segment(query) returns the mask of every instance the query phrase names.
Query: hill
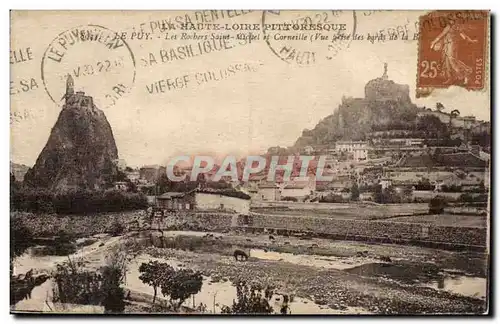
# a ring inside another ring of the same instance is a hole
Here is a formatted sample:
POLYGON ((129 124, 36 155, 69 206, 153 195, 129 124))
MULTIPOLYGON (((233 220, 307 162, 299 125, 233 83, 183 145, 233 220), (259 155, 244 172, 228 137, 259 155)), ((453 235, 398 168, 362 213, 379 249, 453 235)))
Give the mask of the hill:
POLYGON ((48 141, 39 156, 33 168, 29 169, 24 178, 26 184, 33 187, 50 189, 56 191, 66 191, 70 189, 88 189, 93 190, 103 188, 117 172, 114 162, 118 157, 118 153, 111 127, 104 113, 94 105, 92 97, 85 96, 83 92, 74 93, 71 88, 66 97, 66 102, 50 134, 48 141))
POLYGON ((393 127, 399 129, 407 127, 410 128, 415 123, 419 109, 416 105, 411 102, 408 85, 398 84, 388 78, 387 71, 387 66, 385 66, 384 74, 380 77, 368 82, 365 87, 365 94, 364 98, 343 97, 341 103, 336 111, 322 120, 311 130, 304 130, 302 134, 295 143, 294 148, 301 148, 308 145, 326 145, 334 142, 338 140, 362 140, 366 139, 367 133, 381 128, 381 126, 389 129, 393 127))
POLYGON ((18 181, 23 181, 25 175, 29 168, 29 167, 23 164, 18 164, 11 161, 10 164, 10 171, 14 176, 17 182, 18 181))

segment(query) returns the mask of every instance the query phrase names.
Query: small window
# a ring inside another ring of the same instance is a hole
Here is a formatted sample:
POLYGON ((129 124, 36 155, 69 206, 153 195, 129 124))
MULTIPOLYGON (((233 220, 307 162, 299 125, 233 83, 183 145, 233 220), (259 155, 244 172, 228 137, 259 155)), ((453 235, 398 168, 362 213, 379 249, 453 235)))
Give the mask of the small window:
POLYGON ((185 204, 185 209, 188 210, 190 209, 190 204, 188 203, 185 204))

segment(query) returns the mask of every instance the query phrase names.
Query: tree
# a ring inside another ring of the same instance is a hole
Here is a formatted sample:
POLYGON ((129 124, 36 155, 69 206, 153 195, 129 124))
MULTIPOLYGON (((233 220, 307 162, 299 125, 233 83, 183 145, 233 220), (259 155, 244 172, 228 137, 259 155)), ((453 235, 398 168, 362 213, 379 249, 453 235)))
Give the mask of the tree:
POLYGON ((441 102, 437 102, 436 105, 436 111, 437 109, 440 113, 443 109, 444 110, 445 107, 444 106, 441 102))
POLYGON ((28 227, 24 225, 20 218, 12 217, 10 227, 10 238, 11 260, 23 254, 30 246, 34 245, 33 236, 32 232, 28 227))
POLYGON ((273 294, 272 289, 266 288, 263 295, 262 287, 252 287, 248 285, 244 282, 236 283, 237 295, 237 301, 233 300, 233 304, 231 307, 225 306, 222 309, 222 313, 229 314, 269 314, 273 312, 273 307, 268 303, 273 294))
POLYGON ((360 192, 358 185, 356 182, 354 182, 351 188, 351 200, 356 201, 358 201, 359 200, 360 192))
POLYGON ((444 208, 447 206, 446 201, 444 197, 440 196, 436 196, 432 198, 429 203, 429 213, 432 214, 441 214, 444 212, 444 208))
POLYGON ((154 291, 153 302, 154 305, 156 299, 158 287, 161 287, 164 282, 169 280, 169 279, 174 273, 174 269, 166 263, 160 263, 157 261, 151 261, 148 263, 142 263, 139 268, 140 275, 139 278, 143 283, 153 287, 154 291))
POLYGON ((104 307, 106 313, 122 313, 125 308, 125 302, 124 289, 120 287, 122 280, 123 275, 121 269, 118 267, 108 265, 101 269, 103 282, 102 285, 102 290, 104 294, 104 298, 102 304, 104 307))
POLYGON ((164 296, 170 296, 171 300, 178 301, 174 308, 178 309, 191 295, 194 295, 201 291, 203 280, 201 274, 190 269, 179 269, 181 270, 174 271, 173 275, 169 276, 167 280, 163 281, 161 287, 161 291, 164 296))

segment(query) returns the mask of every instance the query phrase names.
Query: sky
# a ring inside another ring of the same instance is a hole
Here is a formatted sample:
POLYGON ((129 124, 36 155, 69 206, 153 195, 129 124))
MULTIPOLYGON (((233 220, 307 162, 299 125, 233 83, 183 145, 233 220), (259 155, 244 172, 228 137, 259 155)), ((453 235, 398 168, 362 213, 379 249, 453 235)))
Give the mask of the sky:
MULTIPOLYGON (((168 59, 169 49, 190 45, 196 53, 199 40, 171 39, 174 32, 167 36, 151 29, 167 19, 185 19, 185 12, 86 12, 75 13, 59 12, 13 12, 11 16, 11 59, 20 61, 11 65, 11 161, 32 166, 46 142, 62 106, 61 98, 65 90, 64 77, 69 73, 80 73, 75 79, 75 89, 93 96, 97 107, 103 110, 112 128, 120 157, 129 165, 164 164, 174 155, 210 154, 220 156, 230 154, 241 155, 264 152, 271 146, 291 146, 306 128, 312 128, 323 118, 333 113, 340 103, 342 96, 363 97, 365 83, 383 74, 383 63, 388 63, 389 80, 409 85, 411 99, 419 106, 435 107, 436 102, 441 102, 448 112, 456 108, 464 115, 473 115, 482 120, 490 120, 490 98, 488 90, 470 91, 457 87, 436 90, 426 99, 415 99, 418 41, 410 40, 380 41, 368 42, 366 36, 382 31, 406 29, 412 38, 420 11, 378 12, 356 12, 356 25, 351 12, 344 12, 334 18, 329 11, 325 15, 346 24, 347 29, 365 37, 341 45, 338 53, 329 60, 329 41, 311 43, 295 41, 271 42, 271 47, 261 39, 241 46, 234 38, 225 43, 234 47, 183 59, 168 59), (105 43, 107 34, 127 32, 126 45, 111 49, 99 42, 82 42, 69 46, 71 32, 75 27, 90 24, 106 27, 92 27, 105 43), (293 44, 300 52, 313 48, 317 55, 317 62, 305 66, 284 62, 271 50, 285 44, 293 44), (110 106, 114 85, 122 85, 126 91, 110 106), (142 39, 130 39, 131 32, 145 31, 142 39), (94 75, 84 75, 89 66, 93 67, 94 75), (219 80, 207 80, 210 74, 219 80), (54 61, 62 55, 61 62, 54 61), (61 38, 67 41, 61 46, 61 38), (164 79, 160 85, 154 83, 164 79)), ((212 22, 261 24, 262 11, 229 17, 212 22)), ((212 14, 200 12, 186 12, 193 22, 211 22, 212 14)), ((186 34, 211 37, 211 31, 191 31, 186 34)), ((281 16, 266 16, 268 22, 280 22, 281 16)), ((295 13, 296 16, 316 16, 312 13, 295 13)))

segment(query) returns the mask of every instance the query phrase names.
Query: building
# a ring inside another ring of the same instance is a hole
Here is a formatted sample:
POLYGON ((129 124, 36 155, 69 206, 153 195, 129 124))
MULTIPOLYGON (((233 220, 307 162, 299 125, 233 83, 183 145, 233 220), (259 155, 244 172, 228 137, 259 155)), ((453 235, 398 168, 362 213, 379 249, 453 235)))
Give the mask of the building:
POLYGON ((166 175, 166 167, 157 165, 152 165, 150 166, 144 166, 139 169, 139 173, 140 179, 146 180, 149 183, 156 183, 158 178, 163 175, 166 175))
POLYGON ((139 183, 140 176, 140 172, 138 170, 134 170, 132 171, 125 171, 126 176, 131 182, 135 183, 139 183))
POLYGON ((279 201, 281 196, 280 190, 278 186, 276 184, 272 183, 263 183, 258 186, 258 191, 256 197, 257 200, 272 201, 279 201))
POLYGON ((388 178, 383 178, 381 179, 379 184, 381 185, 382 190, 389 188, 391 185, 392 187, 392 179, 388 178))
POLYGON ((314 194, 316 190, 316 181, 315 177, 310 177, 308 181, 294 181, 287 183, 283 184, 281 191, 281 197, 291 197, 299 199, 303 199, 307 196, 310 196, 314 194))
POLYGON ((240 191, 228 190, 204 189, 198 189, 188 192, 167 192, 156 198, 158 207, 171 211, 187 210, 202 211, 215 211, 234 212, 240 214, 248 215, 250 208, 250 196, 240 191))
POLYGON ((93 99, 91 96, 86 96, 84 92, 80 91, 74 92, 74 81, 72 77, 68 74, 67 78, 66 87, 66 92, 61 99, 65 99, 66 107, 72 107, 76 106, 80 108, 92 109, 94 108, 93 99))
POLYGON ((114 187, 116 190, 127 191, 128 188, 127 183, 128 182, 120 181, 118 182, 114 182, 114 187))
POLYGON ((352 153, 353 157, 353 159, 357 161, 366 159, 368 155, 368 143, 364 141, 340 141, 336 142, 336 151, 339 153, 345 152, 346 153, 352 153))

